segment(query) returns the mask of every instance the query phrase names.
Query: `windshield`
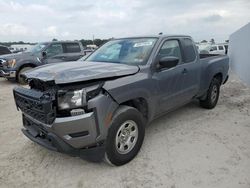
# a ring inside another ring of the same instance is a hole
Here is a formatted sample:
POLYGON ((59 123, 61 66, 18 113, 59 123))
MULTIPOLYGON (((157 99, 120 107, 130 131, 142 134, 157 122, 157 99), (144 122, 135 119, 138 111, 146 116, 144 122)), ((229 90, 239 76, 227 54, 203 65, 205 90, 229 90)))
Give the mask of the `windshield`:
POLYGON ((32 46, 34 47, 30 49, 29 52, 35 53, 40 52, 41 52, 41 50, 48 44, 44 43, 40 43, 36 44, 35 46, 32 46))
POLYGON ((123 39, 113 40, 108 42, 98 49, 87 58, 86 61, 104 62, 117 63, 133 65, 142 65, 146 64, 147 61, 152 50, 157 39, 158 38, 132 38, 128 39, 123 39))

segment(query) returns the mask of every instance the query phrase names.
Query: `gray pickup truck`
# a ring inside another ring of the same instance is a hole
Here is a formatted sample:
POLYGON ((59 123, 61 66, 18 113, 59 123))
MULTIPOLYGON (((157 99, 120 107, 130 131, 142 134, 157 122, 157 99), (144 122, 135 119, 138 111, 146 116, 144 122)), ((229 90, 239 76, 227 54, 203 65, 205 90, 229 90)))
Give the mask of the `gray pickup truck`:
POLYGON ((47 42, 39 43, 36 45, 29 51, 0 56, 0 76, 4 77, 8 79, 13 79, 17 80, 21 84, 25 84, 25 80, 21 76, 22 73, 32 68, 46 64, 70 61, 75 61, 79 59, 85 55, 83 47, 81 43, 77 41, 55 41, 53 42, 47 42))
POLYGON ((99 161, 103 159, 114 165, 122 165, 133 159, 140 149, 144 139, 145 126, 154 119, 193 100, 199 100, 202 107, 212 110, 216 105, 219 97, 220 87, 228 80, 229 60, 227 56, 199 55, 192 39, 188 36, 161 36, 151 36, 115 39, 108 42, 90 55, 83 61, 67 63, 45 65, 24 73, 24 77, 28 80, 30 88, 18 87, 14 89, 14 96, 17 107, 22 113, 24 127, 22 131, 29 139, 49 149, 77 156, 94 161, 99 161))

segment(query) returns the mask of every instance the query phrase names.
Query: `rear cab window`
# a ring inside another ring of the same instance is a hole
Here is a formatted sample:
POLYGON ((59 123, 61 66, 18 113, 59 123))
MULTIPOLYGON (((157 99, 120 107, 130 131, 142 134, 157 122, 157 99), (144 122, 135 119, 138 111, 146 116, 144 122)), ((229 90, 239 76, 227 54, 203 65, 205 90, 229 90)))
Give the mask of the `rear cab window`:
POLYGON ((184 54, 184 63, 190 63, 195 61, 197 56, 194 45, 193 41, 189 38, 184 38, 182 41, 183 50, 184 54))
POLYGON ((81 52, 81 49, 79 43, 64 43, 63 45, 64 49, 64 53, 77 53, 81 52))

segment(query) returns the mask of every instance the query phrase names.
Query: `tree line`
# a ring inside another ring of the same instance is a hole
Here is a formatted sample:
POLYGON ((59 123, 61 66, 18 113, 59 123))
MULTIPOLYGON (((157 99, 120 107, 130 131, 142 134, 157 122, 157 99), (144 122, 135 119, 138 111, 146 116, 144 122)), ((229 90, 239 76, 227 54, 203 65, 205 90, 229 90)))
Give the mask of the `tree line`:
MULTIPOLYGON (((95 44, 95 45, 100 46, 105 43, 109 40, 111 39, 98 39, 90 40, 82 39, 80 40, 79 40, 82 44, 84 46, 95 44)), ((9 47, 12 45, 19 44, 28 44, 33 45, 37 43, 23 42, 25 41, 19 41, 17 42, 0 42, 0 45, 3 45, 9 47)), ((53 41, 58 41, 58 40, 54 38, 54 39, 51 40, 53 41)))
MULTIPOLYGON (((215 40, 212 38, 209 42, 212 44, 215 44, 215 40)), ((207 43, 208 41, 207 40, 203 40, 199 43, 207 43)), ((225 40, 226 43, 230 42, 228 41, 230 40, 225 40)))

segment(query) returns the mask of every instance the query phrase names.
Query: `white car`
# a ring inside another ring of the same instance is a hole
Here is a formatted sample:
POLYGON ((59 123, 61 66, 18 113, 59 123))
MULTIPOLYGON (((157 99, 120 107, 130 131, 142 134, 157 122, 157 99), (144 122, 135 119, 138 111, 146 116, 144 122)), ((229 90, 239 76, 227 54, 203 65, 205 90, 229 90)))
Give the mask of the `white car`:
POLYGON ((227 50, 225 46, 223 45, 212 45, 209 50, 209 54, 218 54, 225 55, 227 52, 227 50))

